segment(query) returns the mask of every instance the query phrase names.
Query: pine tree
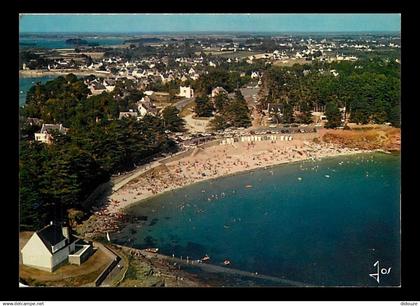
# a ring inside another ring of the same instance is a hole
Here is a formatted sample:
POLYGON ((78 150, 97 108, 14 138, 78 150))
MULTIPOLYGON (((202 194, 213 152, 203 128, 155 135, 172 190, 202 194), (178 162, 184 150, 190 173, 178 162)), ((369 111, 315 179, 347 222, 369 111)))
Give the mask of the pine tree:
POLYGON ((341 114, 338 107, 336 103, 332 102, 330 102, 326 105, 326 109, 325 114, 327 118, 328 122, 325 125, 326 128, 335 128, 340 126, 341 124, 341 114))
POLYGON ((184 119, 180 118, 179 116, 179 112, 177 108, 173 106, 168 106, 163 110, 162 115, 163 120, 165 125, 165 128, 171 131, 176 132, 180 132, 184 130, 185 123, 184 119))

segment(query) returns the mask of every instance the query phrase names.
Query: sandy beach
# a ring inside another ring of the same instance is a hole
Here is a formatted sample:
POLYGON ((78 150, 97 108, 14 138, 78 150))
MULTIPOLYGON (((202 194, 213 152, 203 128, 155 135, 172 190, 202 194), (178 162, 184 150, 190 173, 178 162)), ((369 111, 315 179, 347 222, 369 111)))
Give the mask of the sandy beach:
POLYGON ((138 176, 111 194, 100 208, 94 209, 94 215, 99 217, 97 221, 101 220, 96 228, 95 233, 118 231, 117 220, 122 220, 124 215, 124 209, 133 204, 168 191, 187 186, 194 183, 264 167, 305 160, 367 152, 371 151, 358 149, 344 148, 337 145, 322 142, 315 143, 312 136, 301 134, 297 134, 292 141, 275 141, 269 140, 250 143, 246 142, 241 142, 225 145, 215 145, 210 147, 193 150, 191 154, 176 160, 167 160, 138 176))

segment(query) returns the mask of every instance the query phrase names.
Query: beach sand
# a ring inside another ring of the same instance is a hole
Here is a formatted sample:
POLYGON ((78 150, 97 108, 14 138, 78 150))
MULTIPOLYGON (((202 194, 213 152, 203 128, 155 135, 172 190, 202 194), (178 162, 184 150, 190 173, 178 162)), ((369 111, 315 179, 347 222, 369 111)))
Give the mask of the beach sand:
POLYGON ((191 150, 191 153, 179 158, 171 158, 158 162, 153 162, 153 166, 139 175, 134 174, 134 178, 118 189, 112 192, 99 207, 93 209, 93 215, 85 233, 91 235, 103 234, 107 232, 114 232, 119 230, 119 222, 123 221, 125 216, 124 209, 133 204, 168 191, 187 186, 191 184, 228 175, 231 175, 254 169, 268 167, 280 164, 305 160, 367 152, 372 151, 348 148, 333 144, 312 141, 318 134, 295 134, 292 141, 273 141, 269 140, 250 143, 246 142, 238 142, 226 145, 219 145, 191 150))
POLYGON ((110 195, 102 207, 93 214, 104 216, 120 216, 128 206, 159 194, 205 180, 212 179, 254 169, 303 160, 366 152, 366 150, 343 148, 333 144, 316 143, 309 139, 308 135, 296 135, 292 141, 273 141, 269 140, 251 143, 245 142, 239 142, 227 145, 217 145, 192 151, 193 153, 176 160, 169 160, 159 163, 153 168, 136 177, 110 195))

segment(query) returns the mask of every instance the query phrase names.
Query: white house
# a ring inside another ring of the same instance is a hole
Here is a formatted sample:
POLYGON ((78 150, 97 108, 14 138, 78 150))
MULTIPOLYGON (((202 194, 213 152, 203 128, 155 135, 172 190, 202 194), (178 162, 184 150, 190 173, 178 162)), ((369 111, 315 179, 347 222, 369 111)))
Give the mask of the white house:
POLYGON ((251 78, 253 79, 261 77, 260 76, 258 72, 253 71, 251 74, 251 78))
POLYGON ((62 126, 64 125, 60 124, 42 124, 42 126, 40 132, 34 134, 35 141, 38 141, 49 144, 52 143, 53 138, 51 133, 52 131, 56 131, 65 135, 68 129, 62 126))
POLYGON ((221 93, 229 94, 228 93, 223 87, 217 87, 213 89, 211 93, 211 96, 214 97, 220 94, 221 93))
POLYGON ((195 74, 191 76, 192 81, 193 80, 197 80, 199 77, 199 75, 200 74, 196 73, 195 74))
POLYGON ((190 98, 194 97, 194 90, 189 86, 180 86, 180 91, 179 96, 186 97, 186 98, 190 98))
POLYGON ((70 230, 67 226, 61 226, 53 223, 34 233, 21 250, 22 256, 22 263, 27 266, 50 272, 54 271, 59 266, 63 263, 69 261, 80 265, 83 261, 87 259, 92 252, 92 245, 85 243, 71 235, 70 230), (68 255, 73 255, 71 260, 68 255))
POLYGON ((112 92, 114 90, 115 86, 115 80, 109 79, 105 80, 104 80, 102 84, 104 85, 107 92, 112 92))
POLYGON ((106 87, 101 83, 99 83, 99 82, 95 80, 91 82, 88 87, 93 95, 98 95, 105 91, 106 91, 106 87))
POLYGON ((120 120, 124 118, 129 119, 127 118, 132 118, 137 119, 138 115, 138 113, 132 110, 129 110, 129 112, 120 112, 119 114, 119 118, 120 120))
POLYGON ((141 102, 138 107, 139 115, 140 113, 140 118, 142 118, 147 114, 147 110, 141 102))
POLYGON ((147 96, 145 97, 144 97, 138 102, 137 103, 137 109, 139 113, 139 115, 137 119, 141 119, 142 118, 147 114, 153 115, 154 116, 158 114, 158 110, 155 105, 151 102, 151 99, 147 96))
POLYGON ((333 69, 329 71, 331 72, 329 73, 333 74, 334 78, 335 77, 339 76, 339 73, 334 69, 333 69))

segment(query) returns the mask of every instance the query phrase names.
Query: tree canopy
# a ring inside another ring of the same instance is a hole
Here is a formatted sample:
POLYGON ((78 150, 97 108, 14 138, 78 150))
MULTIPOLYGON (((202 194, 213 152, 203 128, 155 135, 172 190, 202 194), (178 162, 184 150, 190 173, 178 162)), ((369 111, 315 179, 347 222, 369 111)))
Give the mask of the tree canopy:
POLYGON ((382 123, 389 122, 395 126, 399 126, 400 92, 400 67, 397 63, 378 58, 350 62, 316 63, 312 65, 296 65, 287 68, 271 67, 263 75, 261 88, 259 94, 260 98, 259 111, 266 109, 269 105, 278 105, 283 111, 283 121, 289 122, 294 120, 307 123, 310 111, 315 108, 325 108, 327 104, 332 103, 338 108, 345 107, 351 122, 360 123, 382 123), (291 107, 301 112, 290 112, 291 107))
POLYGON ((163 110, 162 115, 164 123, 165 128, 171 131, 175 132, 179 132, 183 131, 185 126, 185 122, 184 119, 180 118, 179 115, 179 111, 176 107, 172 106, 169 106, 164 109, 163 110))
POLYGON ((223 97, 223 107, 221 107, 218 113, 215 117, 211 122, 212 129, 217 130, 221 130, 225 129, 229 127, 247 127, 251 126, 250 110, 249 110, 246 102, 240 90, 236 90, 233 99, 229 99, 228 97, 223 97))
POLYGON ((27 103, 21 112, 20 125, 19 180, 21 223, 32 229, 36 229, 52 220, 62 219, 66 217, 66 211, 70 208, 84 209, 80 205, 98 185, 109 180, 112 174, 132 169, 136 165, 147 161, 151 156, 176 149, 175 143, 165 134, 165 125, 170 124, 167 128, 175 130, 182 127, 182 123, 177 116, 177 111, 170 109, 166 111, 163 119, 149 115, 144 116, 141 120, 129 119, 117 120, 120 109, 119 103, 109 92, 87 98, 87 89, 82 80, 70 75, 65 77, 60 77, 43 85, 36 85, 31 88, 27 103), (53 143, 49 145, 33 141, 32 134, 41 127, 25 124, 28 117, 42 118, 45 123, 62 123, 69 128, 67 134, 53 133, 53 143))

